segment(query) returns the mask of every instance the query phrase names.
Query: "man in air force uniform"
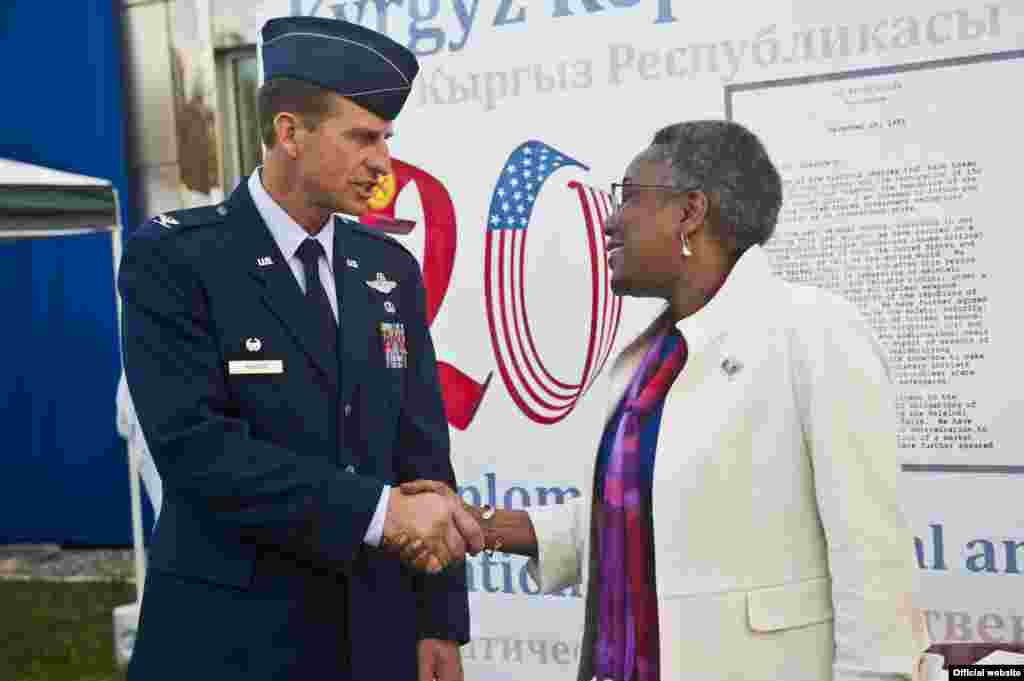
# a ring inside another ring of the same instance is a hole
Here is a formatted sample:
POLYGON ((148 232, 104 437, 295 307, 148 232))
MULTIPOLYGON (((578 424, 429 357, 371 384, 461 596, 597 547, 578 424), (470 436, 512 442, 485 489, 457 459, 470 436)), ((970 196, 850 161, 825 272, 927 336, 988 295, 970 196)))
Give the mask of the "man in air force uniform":
POLYGON ((387 139, 419 67, 413 54, 386 37, 357 25, 323 18, 293 17, 268 21, 261 34, 265 83, 260 92, 261 134, 267 150, 263 164, 220 205, 166 213, 143 225, 128 243, 120 271, 127 378, 164 487, 163 509, 153 540, 139 634, 129 673, 131 681, 194 678, 229 679, 462 680, 458 646, 470 638, 465 571, 456 562, 478 541, 458 534, 471 526, 452 502, 436 494, 425 504, 390 487, 420 477, 455 483, 432 342, 425 321, 425 293, 417 260, 396 241, 334 214, 362 214, 376 182, 391 170, 387 139), (429 540, 441 548, 435 574, 415 573, 396 559, 398 547, 410 538, 429 540))

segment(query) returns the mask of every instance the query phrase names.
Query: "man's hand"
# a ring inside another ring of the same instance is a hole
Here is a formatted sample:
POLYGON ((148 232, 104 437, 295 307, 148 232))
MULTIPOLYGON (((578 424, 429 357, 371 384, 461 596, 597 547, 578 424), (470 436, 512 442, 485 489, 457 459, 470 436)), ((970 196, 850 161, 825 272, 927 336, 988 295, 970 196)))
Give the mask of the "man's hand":
POLYGON ((408 494, 399 489, 393 489, 389 499, 385 521, 383 545, 385 549, 398 553, 404 562, 428 573, 436 573, 446 568, 451 562, 463 560, 468 546, 471 553, 476 555, 483 547, 483 533, 476 521, 466 512, 457 496, 444 483, 439 483, 438 493, 408 494))
POLYGON ((464 675, 461 658, 460 650, 455 642, 436 639, 424 639, 419 641, 417 646, 418 668, 418 681, 464 681, 464 675))
POLYGON ((436 573, 446 568, 452 560, 459 560, 464 556, 465 546, 460 537, 453 536, 451 525, 451 510, 449 500, 438 494, 426 494, 414 496, 407 495, 394 488, 389 497, 384 526, 382 545, 385 549, 396 553, 413 542, 428 554, 418 567, 429 573, 436 573))
MULTIPOLYGON (((529 515, 526 511, 516 510, 496 510, 485 520, 483 508, 468 505, 452 490, 443 483, 429 480, 416 480, 403 483, 400 488, 402 493, 411 495, 422 494, 437 494, 447 496, 462 510, 462 514, 456 513, 455 518, 464 537, 469 541, 470 535, 466 528, 471 523, 481 530, 481 537, 484 542, 480 546, 481 551, 489 545, 495 550, 533 558, 537 558, 539 550, 537 536, 529 515)), ((422 543, 410 542, 402 549, 403 560, 412 565, 416 565, 423 569, 429 559, 429 552, 422 543)))
POLYGON ((441 495, 456 497, 455 493, 449 486, 442 482, 434 480, 420 480, 413 481, 402 483, 400 488, 403 493, 410 494, 418 494, 428 492, 432 492, 441 495))
MULTIPOLYGON (((408 495, 435 494, 448 497, 456 507, 454 515, 457 529, 467 543, 470 555, 475 555, 484 548, 484 535, 477 520, 470 511, 471 507, 464 503, 447 484, 440 481, 422 479, 403 483, 400 487, 401 492, 408 495), (479 544, 474 540, 479 535, 479 544)), ((402 561, 422 571, 429 571, 429 566, 433 555, 424 541, 418 540, 409 540, 399 549, 402 561)))

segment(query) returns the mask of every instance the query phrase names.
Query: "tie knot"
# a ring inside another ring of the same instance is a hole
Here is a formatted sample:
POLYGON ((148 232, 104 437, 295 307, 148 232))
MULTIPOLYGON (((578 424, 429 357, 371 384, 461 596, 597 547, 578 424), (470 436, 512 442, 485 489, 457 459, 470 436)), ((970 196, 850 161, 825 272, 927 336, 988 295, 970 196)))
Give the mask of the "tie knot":
POLYGON ((322 245, 317 239, 311 238, 306 238, 300 245, 296 251, 296 255, 303 264, 307 271, 316 271, 316 266, 321 255, 326 255, 322 245))

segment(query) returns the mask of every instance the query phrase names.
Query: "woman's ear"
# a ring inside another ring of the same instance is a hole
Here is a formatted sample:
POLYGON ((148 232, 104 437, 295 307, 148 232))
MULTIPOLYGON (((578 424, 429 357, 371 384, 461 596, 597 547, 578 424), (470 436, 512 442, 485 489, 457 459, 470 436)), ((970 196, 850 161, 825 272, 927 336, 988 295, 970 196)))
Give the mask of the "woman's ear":
POLYGON ((682 239, 684 235, 688 238, 692 238, 694 234, 707 219, 711 208, 708 197, 703 191, 689 191, 679 203, 680 207, 678 223, 679 233, 678 237, 682 239))

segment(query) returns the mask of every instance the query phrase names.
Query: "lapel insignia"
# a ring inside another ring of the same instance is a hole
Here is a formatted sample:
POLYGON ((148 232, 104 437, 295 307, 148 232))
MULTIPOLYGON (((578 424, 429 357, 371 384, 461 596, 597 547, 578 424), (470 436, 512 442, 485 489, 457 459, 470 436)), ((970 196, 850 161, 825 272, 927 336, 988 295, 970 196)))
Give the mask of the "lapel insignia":
POLYGON ((260 339, 254 337, 250 337, 245 341, 245 345, 246 349, 250 352, 258 352, 262 347, 262 343, 260 339))
POLYGON ((366 281, 367 286, 375 290, 384 294, 388 294, 397 286, 397 282, 387 280, 384 274, 380 272, 378 272, 375 280, 366 281))
POLYGON ((743 364, 737 360, 731 357, 724 357, 721 363, 720 367, 727 377, 732 378, 743 368, 743 364))
POLYGON ((169 215, 162 214, 153 218, 154 221, 166 228, 169 229, 181 223, 177 219, 169 215))
POLYGON ((346 264, 349 268, 358 269, 359 265, 357 260, 351 258, 347 258, 346 260, 346 264))
POLYGON ((272 265, 272 258, 265 256, 257 259, 257 265, 260 267, 266 267, 272 265))

